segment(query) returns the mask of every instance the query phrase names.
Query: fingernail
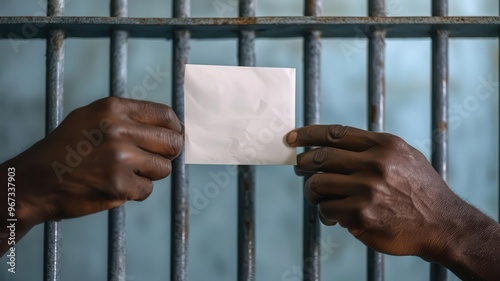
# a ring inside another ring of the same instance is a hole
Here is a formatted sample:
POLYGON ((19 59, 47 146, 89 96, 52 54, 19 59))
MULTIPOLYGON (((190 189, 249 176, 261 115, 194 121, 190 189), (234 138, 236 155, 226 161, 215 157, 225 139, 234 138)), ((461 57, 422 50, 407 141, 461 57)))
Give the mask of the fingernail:
POLYGON ((293 131, 289 133, 287 137, 287 142, 290 144, 294 144, 296 142, 297 138, 298 135, 296 131, 293 131))
POLYGON ((311 171, 303 170, 299 168, 296 166, 294 166, 294 171, 297 176, 310 176, 315 174, 319 172, 316 171, 311 171))

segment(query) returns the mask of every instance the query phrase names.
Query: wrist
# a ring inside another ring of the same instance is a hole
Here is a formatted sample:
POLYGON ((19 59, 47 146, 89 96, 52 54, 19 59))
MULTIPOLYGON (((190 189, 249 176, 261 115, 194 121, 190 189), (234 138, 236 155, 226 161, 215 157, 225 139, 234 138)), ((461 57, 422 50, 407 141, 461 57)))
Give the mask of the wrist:
POLYGON ((492 262, 492 258, 499 258, 500 248, 500 225, 483 213, 459 198, 457 196, 457 201, 452 203, 441 223, 441 230, 438 235, 439 239, 426 252, 428 254, 420 256, 425 260, 443 265, 449 269, 462 279, 467 280, 492 280, 490 274, 495 271, 491 266, 492 262))
POLYGON ((14 158, 0 164, 0 178, 3 187, 0 190, 0 237, 9 237, 4 240, 0 239, 0 256, 4 254, 7 250, 12 248, 32 227, 38 223, 36 212, 27 204, 25 194, 30 192, 27 189, 26 182, 22 179, 25 177, 23 168, 17 163, 16 158, 14 158))
POLYGON ((29 230, 29 229, 38 224, 50 219, 50 204, 45 192, 49 184, 47 179, 49 171, 48 171, 45 163, 41 163, 44 157, 38 157, 29 152, 33 149, 31 148, 26 151, 2 164, 2 169, 14 168, 16 176, 15 178, 16 186, 15 198, 16 200, 16 217, 18 221, 18 225, 29 230))

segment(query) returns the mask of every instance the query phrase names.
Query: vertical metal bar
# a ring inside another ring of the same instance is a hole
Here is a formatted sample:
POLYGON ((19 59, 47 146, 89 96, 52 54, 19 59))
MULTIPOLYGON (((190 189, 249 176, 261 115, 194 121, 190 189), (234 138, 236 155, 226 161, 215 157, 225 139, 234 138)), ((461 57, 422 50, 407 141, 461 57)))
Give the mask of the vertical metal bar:
MULTIPOLYGON (((177 281, 183 281, 188 279, 187 272, 188 274, 188 245, 189 215, 189 188, 187 180, 187 169, 185 163, 185 156, 184 152, 172 163, 173 170, 171 178, 172 187, 171 206, 171 276, 170 280, 177 281)), ((188 63, 190 34, 188 30, 175 30, 173 38, 173 63, 172 70, 173 74, 172 89, 173 109, 182 121, 184 121, 184 80, 185 64, 188 63)), ((189 17, 190 11, 190 0, 173 0, 173 17, 189 17)))
MULTIPOLYGON (((321 75, 321 32, 312 30, 305 33, 304 44, 304 125, 318 124, 320 121, 320 97, 321 75)), ((320 246, 318 242, 320 239, 320 226, 317 206, 311 206, 304 198, 303 221, 303 280, 312 281, 316 281, 320 280, 320 246)), ((322 12, 322 0, 305 0, 305 16, 321 16, 322 12)), ((304 183, 307 179, 306 176, 304 183)))
MULTIPOLYGON (((254 208, 255 186, 255 167, 246 165, 238 167, 238 263, 238 281, 248 281, 255 280, 255 217, 254 208)), ((241 31, 238 43, 238 58, 240 66, 255 66, 255 31, 241 31)), ((239 5, 239 17, 255 17, 256 4, 256 0, 240 0, 239 5)))
MULTIPOLYGON (((384 130, 384 114, 385 108, 384 104, 385 96, 385 42, 386 30, 378 28, 369 33, 368 64, 368 128, 370 131, 381 132, 384 130)), ((384 280, 384 255, 368 247, 367 252, 367 280, 372 281, 380 281, 384 280)), ((385 11, 385 0, 369 0, 368 5, 369 17, 382 17, 386 16, 385 11)))
POLYGON ((255 166, 239 166, 238 169, 238 280, 240 281, 247 280, 245 281, 255 280, 255 224, 254 205, 255 183, 255 166))
MULTIPOLYGON (((126 281, 126 255, 125 212, 124 206, 120 206, 112 209, 108 212, 108 280, 113 281, 126 281)), ((117 97, 125 97, 127 90, 127 46, 128 32, 120 30, 113 30, 111 33, 110 56, 110 95, 117 97)), ((128 17, 128 0, 111 0, 110 5, 111 17, 128 17)))
MULTIPOLYGON (((431 133, 432 141, 432 165, 445 181, 447 181, 448 151, 448 39, 449 35, 447 31, 437 30, 432 37, 432 124, 431 133)), ((436 17, 448 16, 448 0, 432 0, 432 15, 436 17)), ((442 281, 446 280, 447 272, 446 268, 437 264, 431 264, 430 277, 431 281, 442 281)))
MULTIPOLYGON (((57 127, 63 118, 63 97, 64 63, 64 31, 57 29, 49 31, 47 43, 46 80, 46 134, 48 134, 57 127)), ((62 236, 60 223, 52 221, 45 223, 44 230, 44 281, 55 281, 60 280, 61 264, 61 240, 62 236)), ((64 0, 49 0, 48 4, 47 16, 62 16, 64 11, 64 0)))

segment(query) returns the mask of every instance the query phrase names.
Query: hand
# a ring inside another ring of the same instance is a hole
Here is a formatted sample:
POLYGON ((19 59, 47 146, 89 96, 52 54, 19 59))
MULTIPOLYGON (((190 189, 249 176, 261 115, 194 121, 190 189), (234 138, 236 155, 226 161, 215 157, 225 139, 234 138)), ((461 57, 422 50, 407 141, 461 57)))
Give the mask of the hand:
POLYGON ((86 215, 119 206, 128 200, 143 200, 151 194, 153 187, 153 182, 169 175, 171 171, 171 161, 179 155, 183 146, 183 131, 182 126, 172 109, 167 106, 155 103, 117 98, 105 98, 74 111, 52 132, 45 138, 17 157, 3 164, 15 167, 17 171, 17 198, 19 207, 18 216, 28 227, 49 220, 58 220, 86 215))
POLYGON ((338 223, 366 245, 378 251, 394 255, 417 255, 428 261, 439 263, 447 267, 463 280, 497 280, 500 276, 500 224, 490 218, 455 195, 422 154, 398 137, 388 134, 370 132, 354 128, 335 125, 315 125, 294 130, 287 135, 287 142, 293 146, 318 147, 298 155, 297 173, 302 175, 311 174, 304 187, 305 196, 310 203, 319 205, 320 217, 323 223, 330 225, 338 223))
POLYGON ((430 259, 448 249, 447 241, 451 237, 455 222, 448 218, 463 218, 463 213, 460 209, 465 203, 453 193, 423 155, 398 137, 389 134, 369 132, 354 128, 335 125, 329 126, 318 125, 305 127, 292 132, 286 137, 291 146, 302 146, 319 147, 298 155, 297 173, 302 174, 311 174, 305 185, 305 195, 310 204, 318 204, 322 222, 328 225, 338 223, 366 245, 378 251, 395 255, 419 255, 430 259))

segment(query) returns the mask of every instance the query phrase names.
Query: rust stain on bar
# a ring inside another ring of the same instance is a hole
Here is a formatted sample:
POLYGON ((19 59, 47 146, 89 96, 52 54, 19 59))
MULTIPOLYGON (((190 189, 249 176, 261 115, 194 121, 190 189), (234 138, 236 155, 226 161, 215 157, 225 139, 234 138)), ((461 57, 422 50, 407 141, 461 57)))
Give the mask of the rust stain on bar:
POLYGON ((438 30, 448 31, 450 37, 498 37, 500 22, 500 17, 324 17, 310 16, 308 17, 252 17, 242 20, 234 18, 134 18, 76 17, 0 17, 0 38, 7 38, 8 34, 13 33, 24 39, 47 38, 48 30, 59 28, 64 30, 66 37, 87 38, 108 38, 110 30, 117 29, 127 31, 130 38, 160 38, 173 39, 173 30, 189 30, 191 38, 237 38, 242 30, 254 30, 257 37, 278 38, 300 37, 313 30, 320 31, 323 38, 348 38, 359 37, 359 29, 367 36, 371 34, 372 30, 385 29, 387 38, 428 38, 438 30), (28 36, 23 34, 23 27, 32 23, 38 27, 39 32, 28 36))
POLYGON ((369 121, 370 123, 375 122, 378 120, 379 113, 378 108, 376 105, 372 104, 370 106, 370 114, 369 121))
POLYGON ((245 232, 247 237, 251 237, 253 234, 252 222, 248 221, 250 220, 245 220, 245 232))
POLYGON ((438 127, 439 130, 442 131, 447 131, 448 127, 448 123, 446 122, 439 122, 438 127))
POLYGON ((63 42, 64 36, 63 32, 58 32, 56 36, 51 36, 49 40, 51 41, 51 46, 53 47, 54 51, 59 52, 61 49, 63 45, 63 42))
POLYGON ((243 187, 245 191, 249 191, 251 188, 251 183, 247 180, 249 179, 245 179, 243 182, 243 187))
POLYGON ((214 25, 253 25, 257 24, 257 17, 239 17, 237 18, 213 18, 211 19, 214 25))

